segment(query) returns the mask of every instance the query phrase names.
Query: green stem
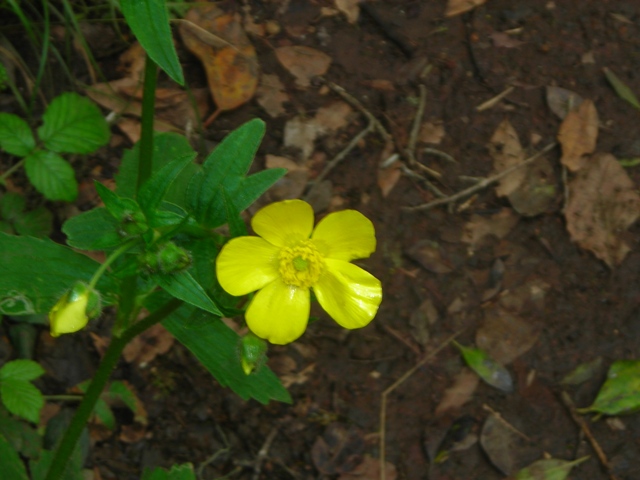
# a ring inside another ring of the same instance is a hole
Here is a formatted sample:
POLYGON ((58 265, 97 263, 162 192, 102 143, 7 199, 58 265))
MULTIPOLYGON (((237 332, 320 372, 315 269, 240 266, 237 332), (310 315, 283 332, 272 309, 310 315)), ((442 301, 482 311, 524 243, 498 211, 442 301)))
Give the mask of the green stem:
POLYGON ((142 106, 141 129, 137 186, 137 191, 139 191, 141 186, 151 177, 152 171, 153 147, 153 135, 156 81, 157 81, 157 66, 153 60, 147 55, 145 66, 142 106))
POLYGON ((6 179, 18 169, 22 167, 25 162, 25 159, 23 158, 11 167, 5 172, 0 176, 0 184, 4 184, 6 179))
POLYGON ((182 305, 182 300, 173 299, 165 305, 142 320, 132 325, 120 337, 114 336, 77 410, 56 451, 45 480, 57 480, 61 478, 81 434, 92 413, 96 403, 105 387, 118 361, 125 346, 136 336, 155 324, 161 321, 182 305))
POLYGON ((62 401, 79 402, 83 399, 83 395, 43 395, 43 398, 48 401, 62 401))
POLYGON ((100 266, 96 271, 90 281, 89 285, 90 289, 94 289, 96 287, 97 283, 101 277, 110 265, 118 258, 138 242, 138 239, 133 239, 121 246, 112 253, 100 266))

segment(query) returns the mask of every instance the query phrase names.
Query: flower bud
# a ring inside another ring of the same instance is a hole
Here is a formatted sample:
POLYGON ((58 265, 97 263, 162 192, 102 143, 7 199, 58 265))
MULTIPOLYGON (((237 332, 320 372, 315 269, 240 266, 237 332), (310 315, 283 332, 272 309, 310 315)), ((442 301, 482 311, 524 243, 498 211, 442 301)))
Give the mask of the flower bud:
POLYGON ((85 327, 89 319, 98 316, 101 310, 100 295, 83 282, 78 281, 72 289, 65 293, 49 312, 50 327, 51 335, 56 337, 62 334, 75 332, 85 327))
POLYGON ((191 265, 191 258, 188 252, 183 248, 172 242, 167 242, 159 247, 157 251, 146 252, 140 256, 140 261, 144 269, 150 273, 158 273, 169 274, 178 272, 187 268, 191 265))
POLYGON ((124 212, 120 219, 120 223, 118 233, 123 237, 129 237, 143 234, 149 229, 148 224, 145 216, 143 212, 139 210, 132 210, 134 209, 124 212))
POLYGON ((262 366, 267 360, 266 354, 268 346, 266 341, 263 340, 251 333, 249 333, 240 339, 240 353, 242 369, 247 376, 262 366))

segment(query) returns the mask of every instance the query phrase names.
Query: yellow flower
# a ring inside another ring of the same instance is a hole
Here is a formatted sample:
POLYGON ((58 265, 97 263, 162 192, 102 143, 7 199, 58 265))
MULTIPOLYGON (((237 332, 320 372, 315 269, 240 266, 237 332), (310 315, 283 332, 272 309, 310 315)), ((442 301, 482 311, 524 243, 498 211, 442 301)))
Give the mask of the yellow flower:
POLYGON ((310 287, 313 291, 322 308, 340 325, 349 329, 359 328, 368 324, 375 315, 382 298, 381 281, 349 261, 369 257, 375 250, 376 242, 373 224, 366 217, 354 210, 345 210, 328 215, 313 229, 314 215, 311 206, 302 200, 286 200, 266 206, 255 214, 251 222, 253 230, 260 237, 248 236, 234 238, 225 245, 217 259, 217 276, 222 287, 232 295, 239 296, 258 290, 245 312, 247 324, 254 334, 275 344, 287 344, 300 337, 306 328, 310 311, 310 287))
POLYGON ((51 336, 56 337, 62 334, 71 333, 78 331, 86 326, 90 317, 94 317, 99 313, 100 307, 100 301, 99 296, 96 292, 83 282, 77 282, 72 289, 65 293, 49 312, 50 328, 51 336))

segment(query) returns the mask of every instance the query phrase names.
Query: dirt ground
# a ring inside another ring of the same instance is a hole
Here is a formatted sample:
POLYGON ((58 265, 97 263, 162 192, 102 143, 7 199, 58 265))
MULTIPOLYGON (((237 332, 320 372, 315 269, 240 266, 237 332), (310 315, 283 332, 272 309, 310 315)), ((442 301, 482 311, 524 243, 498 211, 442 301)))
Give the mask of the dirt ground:
MULTIPOLYGON (((386 479, 489 480, 505 478, 546 455, 563 460, 589 458, 572 469, 568 479, 640 479, 640 415, 585 420, 607 461, 605 466, 561 399, 564 391, 579 408, 591 405, 613 361, 638 358, 639 339, 640 229, 632 221, 602 233, 615 215, 606 186, 572 183, 582 174, 560 162, 563 150, 557 145, 523 173, 547 196, 518 196, 527 181, 505 196, 506 182, 494 183, 458 200, 426 210, 408 210, 438 198, 431 185, 447 198, 500 170, 496 158, 512 147, 522 161, 556 140, 563 120, 553 110, 549 87, 566 88, 596 107, 597 145, 582 153, 602 152, 623 160, 640 157, 636 109, 619 97, 608 82, 602 69, 609 68, 633 91, 640 94, 640 6, 636 1, 589 0, 577 1, 491 0, 467 13, 445 18, 446 1, 384 1, 363 3, 351 19, 335 7, 349 2, 291 0, 220 5, 224 10, 252 16, 255 25, 268 25, 267 33, 249 32, 263 77, 283 83, 278 101, 274 89, 262 96, 275 102, 267 106, 255 99, 229 112, 222 112, 203 133, 209 148, 242 122, 258 116, 267 122, 267 135, 256 158, 256 169, 288 162, 295 167, 270 198, 305 197, 322 213, 341 208, 356 208, 375 222, 378 244, 375 255, 358 263, 382 280, 385 295, 377 318, 366 329, 344 332, 321 312, 297 344, 270 348, 270 366, 289 384, 293 405, 244 401, 217 384, 180 344, 145 365, 123 362, 113 377, 133 384, 146 408, 149 422, 143 427, 124 409, 117 409, 118 430, 95 437, 88 463, 105 479, 135 479, 144 467, 192 462, 205 479, 378 479, 382 443, 387 463, 386 479), (453 334, 462 345, 480 347, 507 366, 515 384, 509 393, 477 380, 449 341, 453 334), (309 76, 307 85, 277 58, 279 47, 307 46, 331 59, 325 73, 309 76), (374 127, 325 177, 329 182, 309 189, 331 160, 368 126, 368 113, 380 122, 390 139, 374 127), (567 212, 601 208, 605 210, 582 238, 567 212), (514 128, 522 148, 493 136, 505 120, 514 128), (594 362, 580 381, 566 378, 577 366, 594 362), (424 109, 413 146, 411 132, 423 95, 424 109), (380 441, 382 399, 386 399, 384 442, 380 441), (477 108, 510 87, 514 88, 487 108, 477 108)), ((59 375, 48 387, 57 390, 85 379, 96 366, 95 340, 85 331, 76 336, 41 342, 40 354, 59 375)), ((114 129, 114 140, 85 166, 84 179, 109 180, 129 139, 114 129)), ((196 87, 207 87, 198 59, 177 43, 189 83, 196 87)), ((108 80, 119 78, 113 55, 100 60, 108 80)), ((633 166, 621 169, 631 181, 630 196, 640 184, 640 170, 633 166)), ((85 191, 76 206, 82 210, 93 196, 85 191)), ((58 219, 69 211, 59 208, 58 219)))

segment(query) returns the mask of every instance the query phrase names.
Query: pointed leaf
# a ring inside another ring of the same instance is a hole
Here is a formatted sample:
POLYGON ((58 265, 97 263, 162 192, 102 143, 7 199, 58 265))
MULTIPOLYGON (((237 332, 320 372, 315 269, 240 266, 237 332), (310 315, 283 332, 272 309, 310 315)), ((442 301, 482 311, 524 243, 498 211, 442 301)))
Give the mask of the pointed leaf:
POLYGON ((465 347, 454 341, 454 345, 459 349, 467 365, 478 374, 483 381, 492 386, 505 392, 513 392, 513 382, 510 373, 505 367, 489 357, 487 353, 479 349, 465 347))
POLYGON ((607 375, 607 379, 600 390, 593 405, 584 410, 609 415, 617 415, 634 413, 640 410, 640 360, 626 360, 614 362, 611 366, 607 375))
POLYGON ((607 79, 619 97, 626 101, 633 106, 638 109, 640 109, 640 102, 632 90, 617 77, 610 69, 605 67, 603 70, 607 79))
POLYGON ((26 121, 15 115, 7 113, 0 113, 0 147, 8 153, 17 156, 24 157, 31 153, 35 147, 36 143, 32 132, 26 121))
POLYGON ((159 274, 152 276, 157 283, 171 295, 188 303, 216 315, 222 315, 220 311, 213 301, 198 282, 193 277, 187 270, 173 274, 159 274))
POLYGON ((0 370, 0 383, 4 380, 11 379, 25 381, 30 381, 39 377, 45 373, 44 369, 36 362, 31 360, 27 360, 19 359, 21 360, 16 360, 6 363, 0 370))
POLYGON ((84 154, 93 152, 108 142, 110 135, 109 126, 96 105, 88 99, 75 93, 65 93, 55 98, 48 107, 43 116, 43 124, 38 130, 38 134, 47 149, 60 153, 75 153, 84 154))
POLYGON ((178 84, 184 85, 184 79, 182 70, 173 42, 165 0, 120 0, 121 9, 129 26, 142 46, 151 58, 178 84))
POLYGON ((30 480, 25 467, 17 452, 13 448, 12 446, 4 436, 0 435, 0 459, 2 459, 2 477, 6 480, 30 480))
POLYGON ((25 160, 25 169, 30 181, 37 190, 50 200, 61 200, 71 202, 76 199, 78 192, 78 188, 75 176, 75 172, 68 162, 54 152, 38 150, 29 155, 25 160))
POLYGON ((41 393, 31 382, 10 378, 0 380, 0 395, 2 398, 2 402, 9 411, 15 415, 26 419, 34 423, 38 423, 40 411, 44 404, 44 399, 41 393))
POLYGON ((514 480, 565 480, 573 467, 587 460, 590 457, 586 456, 573 461, 569 461, 558 459, 545 459, 539 460, 521 470, 515 475, 514 480))

